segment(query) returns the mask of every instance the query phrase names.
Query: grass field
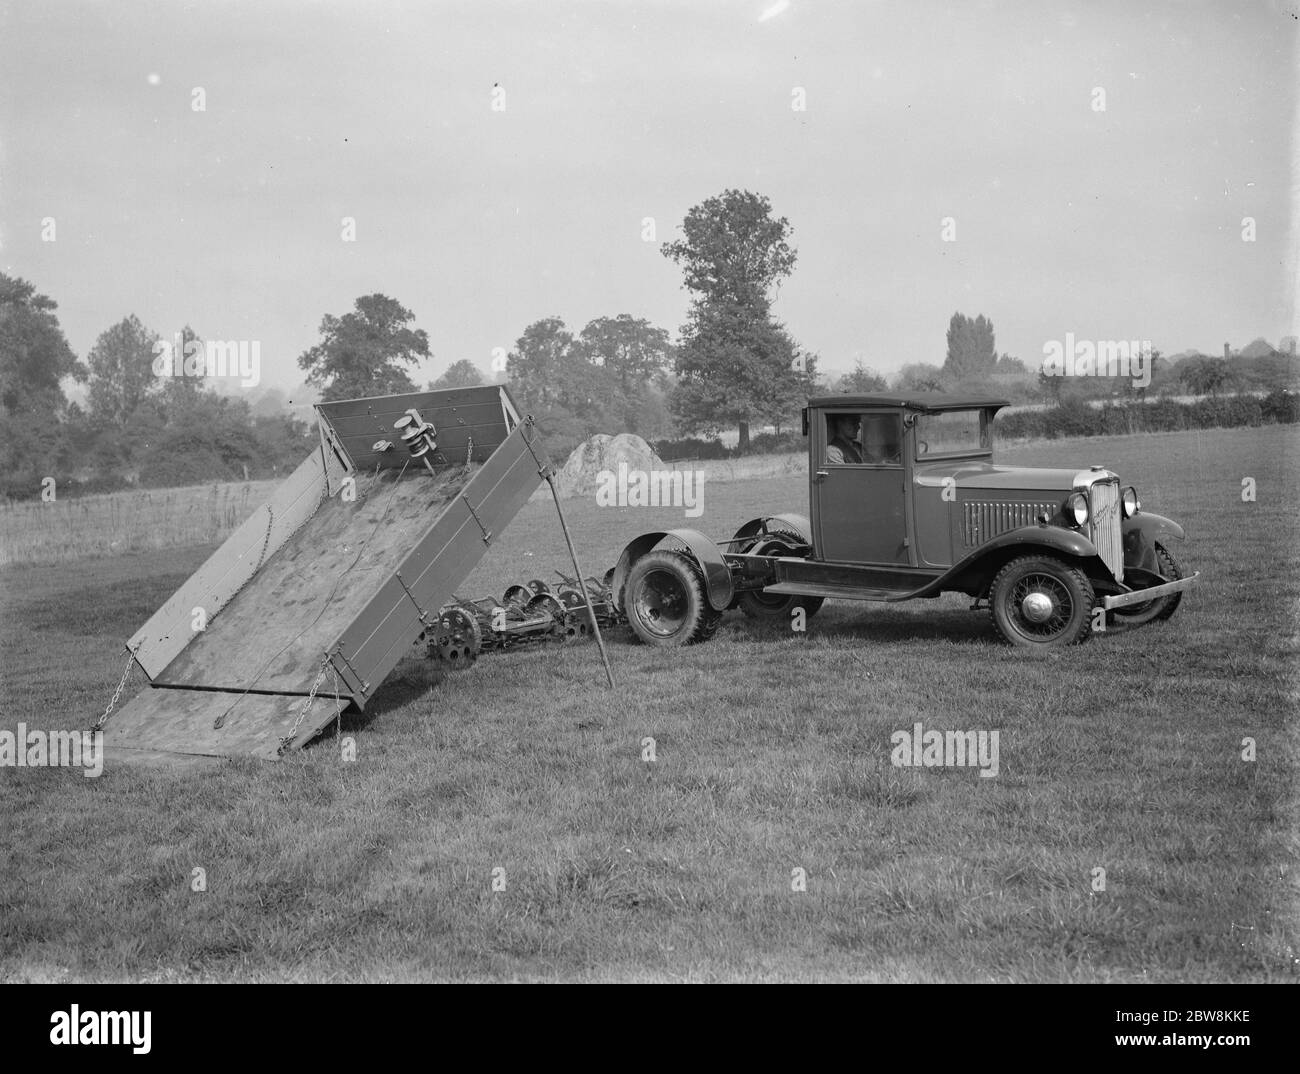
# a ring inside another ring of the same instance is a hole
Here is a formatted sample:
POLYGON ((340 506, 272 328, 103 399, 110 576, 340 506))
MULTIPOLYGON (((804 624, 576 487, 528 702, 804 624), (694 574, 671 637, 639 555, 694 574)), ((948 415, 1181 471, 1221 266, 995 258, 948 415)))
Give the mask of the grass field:
POLYGON ((253 482, 229 482, 173 489, 136 490, 71 498, 0 503, 0 564, 61 563, 90 556, 118 555, 133 551, 210 544, 224 539, 265 500, 279 482, 268 480, 253 482))
MULTIPOLYGON (((194 774, 120 767, 91 780, 67 770, 0 769, 4 869, 0 876, 0 980, 649 979, 661 980, 1288 981, 1300 970, 1297 882, 1297 538, 1295 487, 1300 437, 1288 427, 1033 444, 1000 453, 1003 461, 1050 465, 1110 464, 1138 486, 1146 509, 1183 521, 1190 540, 1174 552, 1203 578, 1171 622, 1105 633, 1076 648, 1038 658, 1002 645, 986 618, 956 597, 899 606, 829 602, 803 636, 729 616, 713 643, 670 652, 634 645, 623 631, 609 638, 618 689, 606 691, 594 644, 494 656, 438 682, 422 663, 405 662, 365 714, 343 717, 340 732, 356 740, 357 762, 345 765, 332 735, 279 765, 245 761, 194 774), (928 729, 998 729, 1001 774, 986 780, 970 769, 892 768, 890 734, 920 721, 928 729), (1257 502, 1241 501, 1242 478, 1255 478, 1257 502), (206 870, 207 892, 191 891, 192 869, 206 870), (794 868, 806 870, 807 891, 791 890, 794 868), (1256 740, 1256 761, 1241 760, 1244 737, 1256 740), (644 738, 655 738, 656 761, 642 761, 644 738)), ((211 551, 208 545, 3 569, 4 726, 80 727, 100 712, 121 670, 120 644, 211 551)), ((806 477, 782 476, 706 485, 704 518, 684 521, 681 512, 564 503, 587 574, 610 566, 624 541, 659 524, 694 525, 720 537, 760 510, 806 510, 806 477)), ((565 566, 564 546, 549 503, 529 503, 462 591, 476 597, 565 566)))

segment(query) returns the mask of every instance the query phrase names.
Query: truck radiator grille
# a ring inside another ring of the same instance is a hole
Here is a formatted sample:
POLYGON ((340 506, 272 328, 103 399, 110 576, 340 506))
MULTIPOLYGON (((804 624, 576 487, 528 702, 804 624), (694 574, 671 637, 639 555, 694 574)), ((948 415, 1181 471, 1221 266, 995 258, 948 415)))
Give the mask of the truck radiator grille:
POLYGON ((1121 519, 1119 486, 1117 481, 1095 482, 1089 490, 1090 500, 1090 518, 1087 535, 1097 549, 1101 558, 1117 580, 1122 580, 1124 560, 1121 531, 1121 519))
POLYGON ((1033 524, 1042 513, 1054 517, 1058 512, 1058 505, 1043 503, 993 503, 969 502, 964 504, 963 527, 964 544, 968 548, 974 548, 1006 531, 1033 524))

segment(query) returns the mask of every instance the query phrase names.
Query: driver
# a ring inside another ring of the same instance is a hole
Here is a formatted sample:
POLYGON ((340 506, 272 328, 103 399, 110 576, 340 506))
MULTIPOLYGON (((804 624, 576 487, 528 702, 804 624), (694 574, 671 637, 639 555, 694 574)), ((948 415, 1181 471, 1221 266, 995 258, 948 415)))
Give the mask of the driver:
POLYGON ((864 461, 858 438, 861 426, 861 416, 857 414, 831 414, 828 419, 828 428, 830 439, 826 451, 826 462, 833 464, 859 464, 864 461))

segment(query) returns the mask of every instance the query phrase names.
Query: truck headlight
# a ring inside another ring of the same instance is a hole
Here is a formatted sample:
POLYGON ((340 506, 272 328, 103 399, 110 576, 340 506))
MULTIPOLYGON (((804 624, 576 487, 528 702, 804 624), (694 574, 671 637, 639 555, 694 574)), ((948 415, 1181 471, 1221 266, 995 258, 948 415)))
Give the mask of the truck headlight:
POLYGON ((1089 519, 1089 503, 1087 497, 1083 493, 1075 492, 1068 497, 1063 512, 1066 520, 1076 527, 1083 527, 1089 519))
POLYGON ((1135 487, 1129 486, 1123 489, 1121 495, 1121 505, 1123 518, 1127 519, 1131 518, 1139 512, 1141 507, 1135 487))

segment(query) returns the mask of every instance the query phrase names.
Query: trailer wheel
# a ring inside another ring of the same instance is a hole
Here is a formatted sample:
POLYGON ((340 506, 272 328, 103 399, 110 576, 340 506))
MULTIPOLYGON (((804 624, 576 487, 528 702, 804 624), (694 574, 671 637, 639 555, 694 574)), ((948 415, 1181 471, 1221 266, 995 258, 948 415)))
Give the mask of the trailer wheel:
POLYGON ((989 595, 990 613, 996 627, 1008 641, 1017 646, 1043 649, 1061 647, 1085 640, 1091 632, 1093 607, 1095 596, 1091 582, 1081 570, 1053 557, 1040 555, 1016 558, 1001 569, 992 582, 989 595))
POLYGON ((779 594, 768 594, 761 591, 746 591, 739 595, 737 605, 745 615, 756 620, 771 621, 789 621, 795 608, 803 607, 806 619, 815 614, 823 604, 824 598, 799 595, 779 594))
POLYGON ((673 647, 706 640, 716 631, 722 615, 709 605, 701 573, 693 558, 684 553, 667 549, 652 551, 637 560, 629 572, 625 587, 624 606, 626 616, 634 632, 645 643, 661 647, 673 647))

